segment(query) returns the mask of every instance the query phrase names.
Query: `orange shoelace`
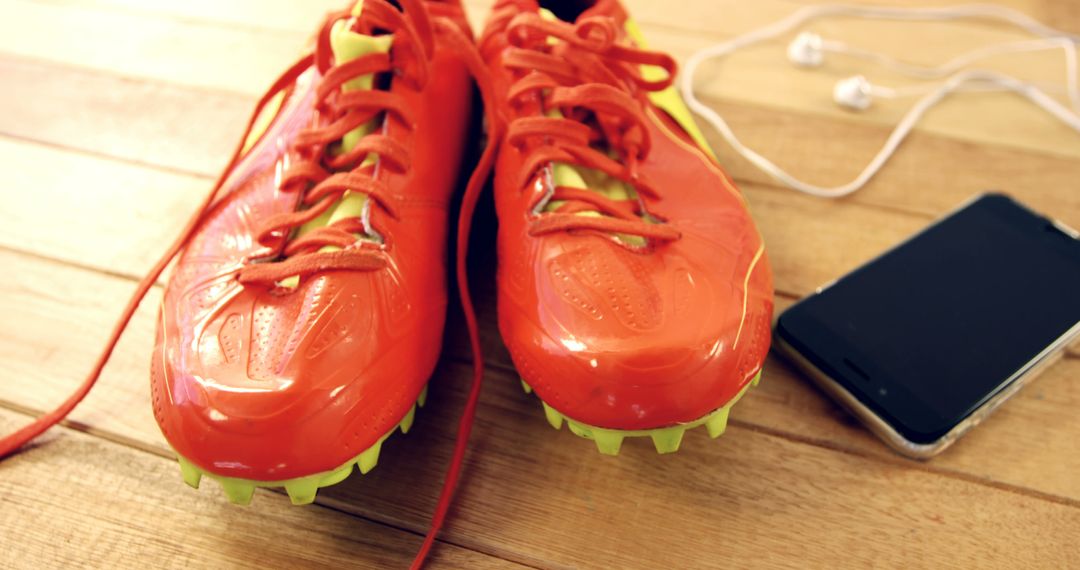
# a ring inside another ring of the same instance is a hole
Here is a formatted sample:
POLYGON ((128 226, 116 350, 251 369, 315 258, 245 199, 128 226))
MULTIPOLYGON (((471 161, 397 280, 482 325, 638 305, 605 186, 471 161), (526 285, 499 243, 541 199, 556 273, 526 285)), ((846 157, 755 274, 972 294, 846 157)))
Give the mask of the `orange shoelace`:
MULTIPOLYGON (((270 284, 291 276, 334 270, 375 270, 384 264, 369 244, 358 240, 354 234, 367 231, 360 219, 343 220, 288 241, 293 229, 324 212, 348 191, 361 192, 390 216, 396 216, 393 200, 367 167, 353 167, 369 154, 378 155, 382 167, 408 169, 408 158, 399 144, 379 134, 367 134, 353 149, 342 155, 327 158, 326 147, 382 113, 395 113, 408 118, 408 110, 390 93, 374 90, 341 92, 341 85, 357 76, 392 70, 387 54, 371 54, 340 65, 332 65, 328 34, 332 23, 348 13, 331 14, 322 31, 314 54, 303 57, 283 73, 259 100, 242 137, 223 171, 170 247, 140 281, 113 328, 100 355, 80 386, 60 406, 0 440, 0 459, 6 458, 67 416, 93 388, 137 308, 163 272, 202 225, 233 170, 244 156, 245 143, 260 115, 274 97, 291 86, 313 64, 324 74, 316 93, 316 110, 331 118, 325 126, 306 130, 297 137, 293 146, 302 158, 283 177, 282 191, 299 192, 298 211, 269 218, 259 230, 258 242, 269 250, 265 257, 248 262, 236 275, 243 284, 270 284), (322 251, 325 246, 341 247, 336 251, 322 251)), ((472 382, 455 441, 455 446, 428 533, 411 567, 421 568, 444 522, 460 473, 482 385, 483 363, 477 322, 468 286, 466 260, 471 223, 477 201, 492 167, 505 128, 490 111, 487 116, 488 142, 466 187, 459 215, 456 256, 456 276, 472 350, 474 369, 472 382)), ((411 61, 394 69, 410 68, 414 75, 402 74, 393 78, 424 85, 437 36, 461 57, 478 86, 486 109, 494 109, 491 84, 485 65, 471 39, 456 24, 442 13, 448 6, 424 3, 420 0, 398 0, 400 11, 384 0, 365 0, 363 16, 381 30, 399 30, 413 53, 401 53, 411 61)))
POLYGON ((280 186, 282 192, 298 194, 298 207, 295 211, 271 216, 256 230, 258 243, 267 249, 255 259, 249 259, 237 276, 243 284, 272 284, 287 278, 334 270, 375 270, 386 266, 377 242, 356 239, 356 234, 371 233, 360 218, 350 217, 291 239, 294 230, 324 214, 349 192, 362 194, 393 218, 397 218, 395 202, 382 181, 374 174, 375 164, 360 165, 368 155, 378 156, 378 167, 402 172, 409 168, 409 158, 403 146, 390 136, 374 133, 364 135, 349 151, 336 155, 328 151, 351 131, 386 114, 395 114, 408 129, 413 125, 411 114, 400 95, 375 89, 343 92, 345 83, 359 76, 397 71, 396 81, 405 81, 419 86, 426 82, 431 49, 430 22, 426 15, 411 19, 385 2, 364 3, 363 17, 357 23, 365 34, 397 32, 402 38, 394 43, 407 49, 394 57, 409 59, 408 64, 395 67, 388 53, 372 53, 334 66, 330 41, 332 24, 350 13, 342 12, 328 18, 319 34, 313 62, 322 77, 315 91, 315 109, 326 124, 307 129, 297 135, 290 150, 298 157, 283 174, 280 186), (329 245, 337 249, 325 251, 329 245))
MULTIPOLYGON (((582 18, 575 24, 543 19, 538 13, 504 14, 510 46, 503 55, 503 64, 522 75, 509 89, 510 102, 526 115, 510 122, 506 142, 530 153, 517 187, 522 188, 547 164, 562 163, 594 169, 633 187, 638 194, 658 201, 661 197, 653 185, 639 172, 638 165, 650 152, 651 142, 641 99, 648 92, 670 87, 677 63, 666 54, 619 45, 617 23, 610 17, 595 16, 582 18), (638 70, 640 65, 658 66, 666 71, 666 77, 658 81, 647 81, 638 70), (559 109, 561 116, 543 116, 552 109, 559 109), (610 154, 596 147, 603 142, 610 154)), ((529 230, 532 236, 576 229, 634 235, 664 242, 680 238, 680 233, 668 225, 648 221, 641 199, 616 200, 589 189, 558 186, 541 200, 562 202, 556 209, 536 217, 529 230), (585 211, 599 212, 603 216, 580 216, 585 211)))

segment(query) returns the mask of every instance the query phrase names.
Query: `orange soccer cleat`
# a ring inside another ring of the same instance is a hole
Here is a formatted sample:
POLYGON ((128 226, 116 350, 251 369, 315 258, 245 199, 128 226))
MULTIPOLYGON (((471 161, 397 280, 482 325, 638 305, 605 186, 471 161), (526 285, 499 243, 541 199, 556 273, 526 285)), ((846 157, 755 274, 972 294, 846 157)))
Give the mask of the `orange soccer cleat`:
POLYGON ((257 486, 283 486, 295 504, 312 502, 319 487, 342 481, 356 465, 364 474, 376 464, 382 442, 396 429, 408 431, 440 352, 446 305, 446 251, 449 209, 466 140, 472 92, 470 72, 447 34, 435 29, 434 17, 458 27, 457 38, 469 38, 460 4, 410 2, 404 11, 384 0, 368 0, 326 21, 313 56, 304 59, 278 82, 281 100, 274 118, 231 170, 216 202, 189 240, 165 292, 152 367, 154 413, 166 438, 179 456, 185 480, 196 487, 204 474, 220 481, 231 501, 246 504, 257 486))
MULTIPOLYGON (((258 102, 243 139, 220 177, 172 244, 138 284, 89 374, 65 401, 17 431, 0 438, 0 461, 66 417, 92 389, 140 303, 172 260, 179 259, 165 293, 151 369, 154 412, 163 432, 177 453, 185 481, 196 487, 205 474, 220 481, 232 502, 247 503, 258 486, 283 486, 294 503, 311 503, 319 488, 345 479, 356 465, 364 473, 376 464, 381 444, 395 429, 409 430, 438 356, 446 310, 445 263, 449 209, 468 132, 473 80, 486 103, 493 99, 487 70, 472 40, 459 0, 358 0, 351 10, 331 15, 319 35, 315 51, 289 68, 258 102)), ((504 134, 501 121, 488 114, 488 142, 462 196, 457 229, 456 274, 473 355, 472 383, 432 523, 412 567, 423 564, 445 519, 460 473, 484 374, 477 324, 469 293, 465 263, 472 214, 504 134)))
POLYGON ((650 436, 660 453, 676 451, 686 429, 703 423, 714 438, 725 430, 728 409, 759 376, 769 345, 773 295, 771 274, 762 242, 740 193, 719 166, 671 85, 675 64, 670 56, 645 50, 636 28, 618 1, 500 0, 479 45, 491 74, 497 114, 509 124, 495 167, 495 195, 499 224, 498 310, 501 333, 528 391, 535 391, 556 430, 566 420, 574 434, 594 440, 602 453, 616 454, 626 436, 650 436))

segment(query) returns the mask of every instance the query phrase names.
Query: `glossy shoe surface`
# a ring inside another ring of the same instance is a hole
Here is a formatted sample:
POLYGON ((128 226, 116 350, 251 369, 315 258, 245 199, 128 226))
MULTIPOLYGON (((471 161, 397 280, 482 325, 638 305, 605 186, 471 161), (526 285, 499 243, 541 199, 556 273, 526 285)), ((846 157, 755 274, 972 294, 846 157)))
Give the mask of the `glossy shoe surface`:
POLYGON ((663 429, 706 422, 734 401, 758 375, 767 352, 773 303, 772 278, 763 242, 750 217, 744 198, 716 162, 665 75, 675 70, 670 57, 644 50, 634 25, 618 2, 536 2, 532 0, 501 0, 495 7, 479 46, 494 76, 500 114, 510 124, 510 133, 500 151, 495 174, 495 193, 499 224, 498 306, 500 331, 526 386, 543 400, 549 419, 562 416, 587 429, 626 432, 663 429))
MULTIPOLYGON (((471 98, 471 81, 459 58, 411 14, 380 0, 369 0, 348 13, 335 15, 320 37, 320 50, 282 91, 280 108, 229 176, 218 201, 180 257, 164 295, 152 365, 154 414, 192 484, 207 473, 223 481, 240 481, 239 503, 253 484, 293 481, 300 503, 314 498, 314 488, 346 477, 354 464, 373 466, 382 441, 398 427, 407 430, 440 351, 445 312, 448 212, 465 144, 471 98)), ((459 4, 441 1, 431 12, 468 30, 459 4)))

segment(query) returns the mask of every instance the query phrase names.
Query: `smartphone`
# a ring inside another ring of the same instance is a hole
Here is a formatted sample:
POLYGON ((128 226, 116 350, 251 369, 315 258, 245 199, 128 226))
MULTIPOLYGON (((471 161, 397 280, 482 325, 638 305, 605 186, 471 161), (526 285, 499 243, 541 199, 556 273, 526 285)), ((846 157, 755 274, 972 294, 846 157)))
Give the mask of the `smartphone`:
POLYGON ((900 245, 793 305, 778 317, 774 331, 776 348, 899 453, 924 460, 942 451, 1065 352, 1080 335, 1080 237, 1076 231, 1031 211, 1004 194, 988 193, 977 197, 900 245))

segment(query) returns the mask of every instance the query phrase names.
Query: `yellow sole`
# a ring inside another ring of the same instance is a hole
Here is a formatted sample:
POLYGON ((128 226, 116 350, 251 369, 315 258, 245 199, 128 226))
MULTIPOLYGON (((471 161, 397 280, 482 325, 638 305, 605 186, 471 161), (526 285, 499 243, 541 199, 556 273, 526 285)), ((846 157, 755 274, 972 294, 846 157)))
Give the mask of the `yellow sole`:
MULTIPOLYGON (((761 372, 760 369, 752 380, 733 398, 722 407, 696 420, 690 422, 668 427, 644 430, 621 430, 596 427, 573 419, 559 412, 539 398, 549 424, 558 431, 565 421, 571 432, 580 437, 594 441, 601 454, 617 456, 626 437, 650 437, 659 454, 671 453, 678 450, 686 430, 705 425, 710 437, 716 438, 723 434, 726 428, 730 410, 752 386, 756 386, 760 382, 761 372)), ((522 379, 521 384, 527 394, 533 393, 531 386, 522 379)))
POLYGON ((256 487, 269 488, 284 488, 294 506, 308 504, 314 502, 318 489, 339 483, 351 475, 354 464, 363 475, 370 472, 377 464, 383 442, 399 428, 403 434, 410 430, 414 421, 417 407, 423 407, 426 401, 427 386, 425 386, 417 400, 399 423, 385 434, 374 444, 344 464, 331 470, 291 479, 275 481, 265 481, 222 476, 202 469, 181 455, 177 454, 183 480, 191 487, 198 489, 204 476, 217 480, 231 503, 242 505, 250 504, 256 487))

